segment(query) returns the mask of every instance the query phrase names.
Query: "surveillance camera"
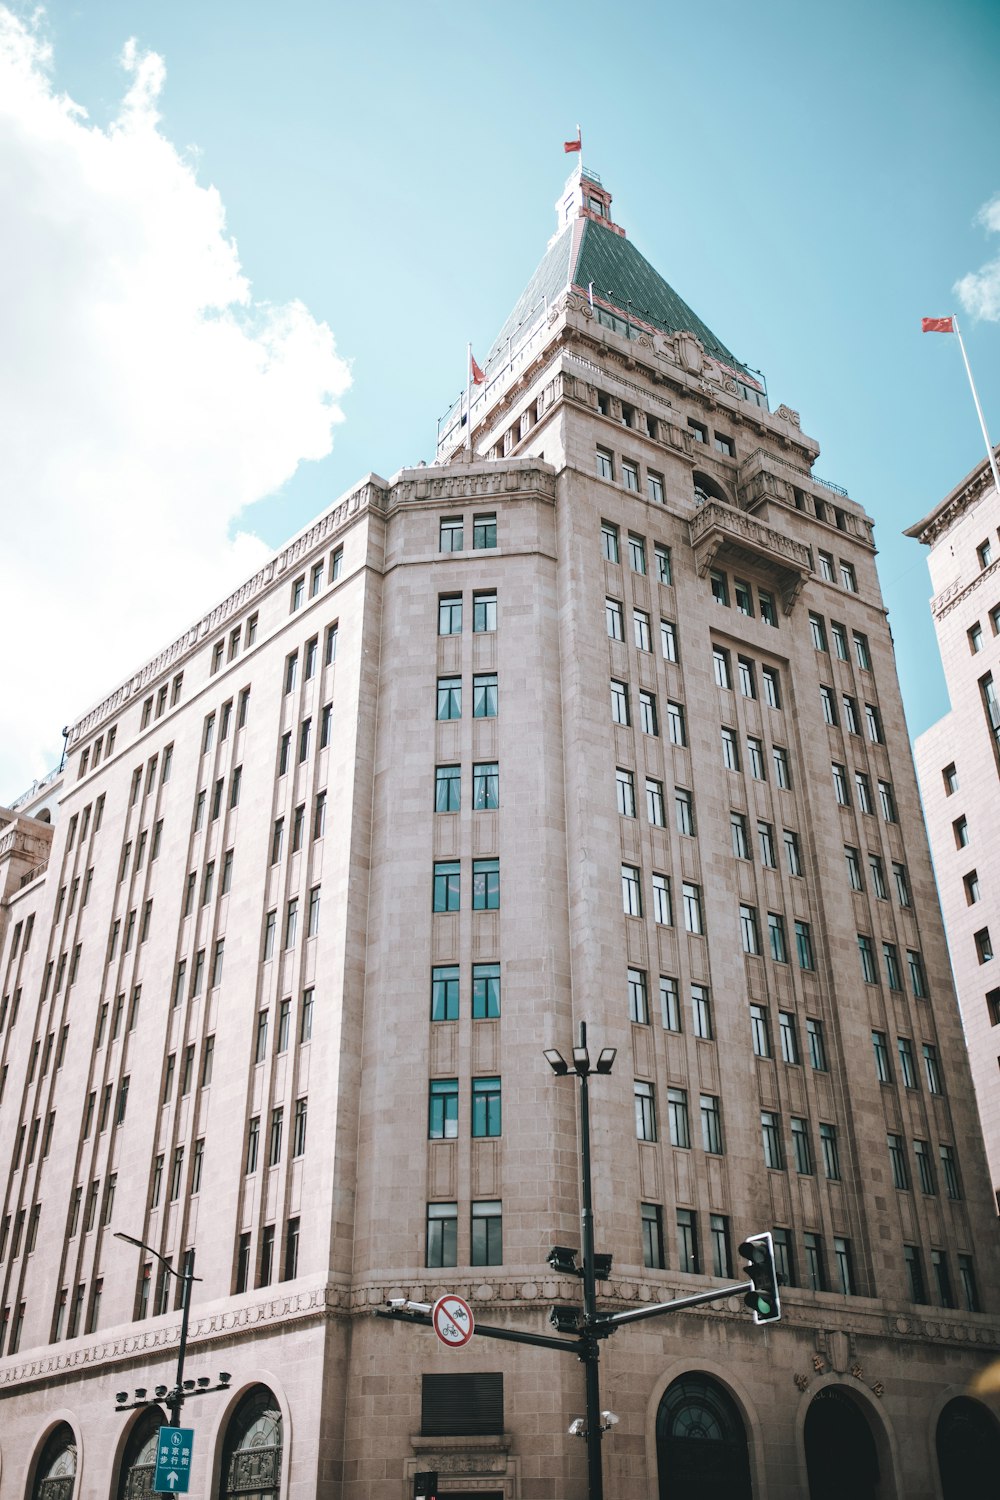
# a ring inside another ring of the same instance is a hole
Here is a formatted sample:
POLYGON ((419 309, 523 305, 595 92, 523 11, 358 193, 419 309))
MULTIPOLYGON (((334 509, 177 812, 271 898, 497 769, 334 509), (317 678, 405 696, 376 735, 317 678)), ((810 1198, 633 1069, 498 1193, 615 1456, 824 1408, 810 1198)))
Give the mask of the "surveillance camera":
POLYGON ((398 1310, 407 1308, 409 1304, 409 1299, 405 1298, 395 1298, 387 1300, 389 1308, 398 1310))
POLYGON ((572 1421, 568 1429, 569 1435, 578 1436, 584 1435, 586 1428, 585 1420, 578 1417, 572 1421))
POLYGON ((619 1424, 620 1419, 613 1411, 606 1410, 601 1413, 602 1421, 605 1428, 609 1428, 619 1424))

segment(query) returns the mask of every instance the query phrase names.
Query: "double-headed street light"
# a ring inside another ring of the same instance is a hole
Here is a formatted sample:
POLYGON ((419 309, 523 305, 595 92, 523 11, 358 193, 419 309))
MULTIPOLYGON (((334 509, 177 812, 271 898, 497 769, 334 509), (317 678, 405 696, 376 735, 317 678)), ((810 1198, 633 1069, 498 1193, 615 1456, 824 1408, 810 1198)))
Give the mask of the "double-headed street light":
POLYGON ((550 1264, 581 1276, 583 1285, 583 1320, 576 1330, 580 1336, 580 1357, 585 1366, 586 1398, 585 1434, 588 1457, 588 1484, 590 1500, 603 1500, 603 1480, 601 1442, 605 1428, 601 1413, 599 1381, 599 1338, 608 1336, 609 1330, 597 1330, 596 1282, 598 1275, 596 1260, 600 1260, 601 1280, 610 1275, 611 1259, 609 1255, 595 1256, 594 1243, 588 1078, 593 1075, 610 1075, 618 1049, 603 1047, 593 1067, 587 1045, 587 1024, 580 1021, 578 1043, 572 1050, 572 1066, 556 1048, 545 1049, 543 1054, 556 1076, 566 1076, 572 1071, 577 1075, 580 1085, 581 1220, 581 1245, 582 1265, 577 1271, 572 1250, 563 1254, 563 1247, 555 1247, 549 1258, 550 1264))

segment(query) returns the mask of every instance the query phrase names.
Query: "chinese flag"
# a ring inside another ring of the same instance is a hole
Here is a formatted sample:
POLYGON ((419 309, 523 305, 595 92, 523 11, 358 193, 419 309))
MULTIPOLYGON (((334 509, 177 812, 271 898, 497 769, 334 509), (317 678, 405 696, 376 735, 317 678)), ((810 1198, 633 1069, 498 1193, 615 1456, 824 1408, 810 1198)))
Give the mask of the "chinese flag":
POLYGON ((470 350, 471 379, 474 385, 482 385, 485 381, 485 374, 476 361, 470 350))
POLYGON ((929 332, 950 333, 954 332, 953 321, 952 317, 937 318, 933 317, 922 317, 922 332, 929 332))
POLYGON ((578 137, 574 140, 564 142, 564 153, 578 152, 582 150, 582 137, 578 137))

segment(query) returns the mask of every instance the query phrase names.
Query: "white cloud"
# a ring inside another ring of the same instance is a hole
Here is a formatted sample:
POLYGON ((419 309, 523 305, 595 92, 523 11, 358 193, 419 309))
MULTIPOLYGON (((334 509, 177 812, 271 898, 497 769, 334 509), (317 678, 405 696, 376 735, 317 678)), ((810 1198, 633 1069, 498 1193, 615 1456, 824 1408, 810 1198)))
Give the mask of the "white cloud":
MULTIPOLYGON (((966 311, 975 317, 989 321, 1000 321, 1000 255, 982 266, 979 271, 968 273, 956 283, 954 289, 966 311)), ((992 233, 1000 233, 1000 193, 980 208, 975 221, 992 233)))
POLYGON ((61 744, 59 730, 259 565, 268 550, 258 538, 233 528, 243 508, 278 489, 303 461, 327 455, 350 376, 329 330, 296 301, 280 307, 255 301, 226 228, 222 201, 158 128, 157 102, 165 74, 163 60, 128 41, 120 59, 129 81, 115 119, 102 130, 52 84, 52 55, 35 22, 25 24, 0 4, 0 471, 3 485, 0 565, 0 802, 7 801, 50 767, 61 744))

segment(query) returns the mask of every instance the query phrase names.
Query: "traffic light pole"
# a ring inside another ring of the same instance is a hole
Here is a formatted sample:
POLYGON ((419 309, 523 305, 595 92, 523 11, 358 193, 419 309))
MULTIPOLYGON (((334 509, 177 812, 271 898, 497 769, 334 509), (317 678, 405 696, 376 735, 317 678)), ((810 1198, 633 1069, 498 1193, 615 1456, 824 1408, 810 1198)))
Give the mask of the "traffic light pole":
MULTIPOLYGON (((585 1368, 586 1431, 588 1465, 588 1484, 590 1500, 603 1500, 602 1438, 603 1432, 600 1411, 600 1345, 593 1331, 597 1316, 589 1103, 588 1072, 580 1072, 581 1220, 582 1279, 583 1283, 584 1323, 580 1352, 585 1368)), ((586 1048, 586 1023, 580 1022, 580 1048, 586 1048)))

